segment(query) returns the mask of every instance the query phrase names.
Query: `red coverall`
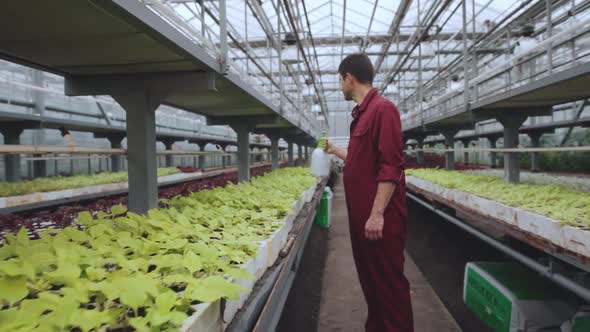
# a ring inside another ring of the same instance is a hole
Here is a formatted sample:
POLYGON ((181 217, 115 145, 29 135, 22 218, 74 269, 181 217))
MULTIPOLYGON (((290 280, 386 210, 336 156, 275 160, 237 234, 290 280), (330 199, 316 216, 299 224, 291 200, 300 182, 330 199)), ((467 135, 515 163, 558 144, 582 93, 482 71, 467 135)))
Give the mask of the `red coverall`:
POLYGON ((353 111, 353 119, 350 130, 350 138, 343 176, 345 189, 353 254, 359 278, 368 307, 368 317, 366 323, 366 332, 413 332, 413 322, 409 284, 403 273, 407 215, 401 123, 399 114, 393 103, 378 94, 377 89, 372 89, 361 103, 353 111), (365 238, 365 224, 371 213, 379 182, 392 182, 396 184, 396 189, 384 213, 383 239, 376 241, 370 241, 365 238))

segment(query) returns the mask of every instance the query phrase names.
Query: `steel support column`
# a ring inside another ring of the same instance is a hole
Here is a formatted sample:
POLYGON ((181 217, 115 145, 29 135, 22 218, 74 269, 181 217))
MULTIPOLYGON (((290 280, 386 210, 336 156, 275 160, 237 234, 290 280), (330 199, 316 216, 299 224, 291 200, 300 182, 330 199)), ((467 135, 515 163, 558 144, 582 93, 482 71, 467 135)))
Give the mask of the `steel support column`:
MULTIPOLYGON (((226 168, 227 164, 227 160, 226 157, 228 156, 223 155, 222 157, 221 155, 222 167, 222 168, 226 168)), ((227 145, 221 144, 219 144, 220 149, 221 147, 221 152, 225 153, 227 148, 227 145)))
POLYGON ((156 208, 158 200, 156 143, 156 125, 155 110, 160 104, 159 100, 154 98, 146 91, 139 92, 123 95, 113 95, 113 97, 125 110, 127 114, 127 122, 128 167, 129 199, 128 206, 130 211, 142 214, 146 213, 149 209, 156 208))
POLYGON ((294 151, 293 142, 291 141, 289 142, 288 143, 288 165, 289 167, 293 167, 294 165, 294 151))
MULTIPOLYGON (((491 153, 490 151, 491 167, 493 168, 497 168, 497 152, 493 151, 491 153)), ((488 139, 490 143, 490 147, 493 149, 497 148, 497 143, 498 137, 494 136, 490 136, 486 138, 488 139)))
POLYGON ((220 52, 219 56, 220 72, 224 75, 227 71, 228 62, 227 64, 228 57, 228 38, 227 19, 226 0, 219 0, 219 24, 220 52))
MULTIPOLYGON (((531 171, 534 172, 540 171, 540 164, 539 153, 537 152, 531 152, 531 171)), ((541 132, 532 132, 528 134, 531 140, 531 146, 535 148, 541 147, 540 146, 540 140, 542 136, 545 133, 541 132)))
MULTIPOLYGON (((199 155, 198 158, 198 168, 205 169, 205 156, 203 155, 199 155)), ((202 143, 197 143, 198 147, 199 147, 199 151, 204 152, 205 152, 205 149, 208 143, 204 142, 202 143)))
MULTIPOLYGON (((504 148, 514 148, 518 147, 519 139, 519 129, 526 120, 528 116, 519 114, 518 115, 499 117, 497 119, 504 127, 504 148)), ((509 153, 504 153, 504 181, 510 183, 518 183, 520 179, 520 157, 518 152, 511 152, 509 153)))
MULTIPOLYGON (((45 92, 41 90, 32 90, 35 112, 43 119, 46 107, 45 92)), ((35 178, 40 177, 47 177, 47 160, 33 160, 33 175, 35 178)), ((34 85, 40 88, 44 88, 45 76, 43 72, 38 70, 34 70, 32 74, 33 78, 34 85)), ((35 132, 35 136, 34 141, 36 145, 45 145, 45 131, 43 128, 43 123, 41 123, 41 127, 35 132)), ((42 155, 34 155, 34 157, 42 157, 42 155)))
POLYGON ((237 133, 238 149, 238 181, 241 182, 249 181, 250 177, 250 158, 249 139, 250 129, 247 124, 232 124, 231 126, 233 130, 237 133))
MULTIPOLYGON (((21 159, 19 154, 8 154, 4 156, 5 166, 5 180, 9 182, 18 182, 21 178, 21 159)), ((20 128, 4 128, 0 129, 0 133, 4 136, 4 144, 19 145, 20 143, 20 136, 24 130, 20 128)))
POLYGON ((128 206, 130 211, 142 214, 153 208, 157 207, 158 199, 157 173, 156 133, 155 109, 170 95, 181 93, 209 92, 215 88, 215 74, 195 72, 193 73, 163 73, 135 75, 133 74, 82 76, 66 76, 64 84, 66 95, 70 96, 91 95, 111 95, 125 110, 127 114, 126 124, 127 128, 128 163, 129 201, 128 206))
MULTIPOLYGON (((174 155, 170 154, 167 154, 165 157, 165 167, 173 167, 174 165, 174 155)), ((171 151, 173 150, 173 146, 175 142, 174 140, 163 139, 162 142, 164 144, 166 151, 171 151)))
MULTIPOLYGON (((122 148, 122 141, 125 136, 123 135, 112 135, 107 138, 109 141, 112 149, 118 149, 122 148)), ((121 171, 122 169, 122 157, 118 155, 111 155, 110 160, 111 158, 111 171, 116 172, 121 171)))
POLYGON ((416 153, 416 162, 419 164, 424 164, 425 160, 424 155, 424 151, 421 150, 424 148, 424 141, 425 137, 421 136, 416 138, 417 143, 417 147, 418 151, 416 153))
MULTIPOLYGON (((469 164, 469 152, 465 151, 464 153, 463 160, 465 165, 469 164)), ((470 140, 462 140, 463 147, 466 149, 470 147, 469 146, 470 140)))
POLYGON ((272 169, 274 170, 279 169, 280 165, 279 156, 279 139, 280 139, 278 135, 269 135, 269 138, 271 142, 271 153, 272 169))
MULTIPOLYGON (((445 145, 447 149, 453 149, 455 140, 454 138, 458 131, 457 129, 448 129, 450 130, 445 130, 441 131, 441 133, 445 138, 445 145)), ((445 154, 445 168, 448 170, 454 170, 455 168, 455 152, 453 151, 447 151, 445 154)))

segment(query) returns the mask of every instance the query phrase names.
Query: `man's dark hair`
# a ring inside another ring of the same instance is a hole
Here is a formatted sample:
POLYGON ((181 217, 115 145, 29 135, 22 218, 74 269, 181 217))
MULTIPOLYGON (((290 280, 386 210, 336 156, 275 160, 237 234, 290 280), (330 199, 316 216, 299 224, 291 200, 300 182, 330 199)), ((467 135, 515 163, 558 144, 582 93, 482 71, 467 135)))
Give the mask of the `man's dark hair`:
POLYGON ((365 84, 368 83, 373 83, 374 73, 374 69, 372 64, 369 58, 366 54, 357 53, 349 55, 342 60, 340 64, 337 72, 341 75, 343 79, 349 74, 356 78, 358 82, 365 84))

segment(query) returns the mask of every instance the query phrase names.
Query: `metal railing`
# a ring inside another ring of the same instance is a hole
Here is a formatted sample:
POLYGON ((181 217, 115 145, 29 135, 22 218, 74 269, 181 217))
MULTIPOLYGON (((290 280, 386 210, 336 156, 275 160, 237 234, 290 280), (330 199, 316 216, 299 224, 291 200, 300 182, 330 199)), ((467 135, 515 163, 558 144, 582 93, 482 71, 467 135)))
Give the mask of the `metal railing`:
MULTIPOLYGON (((239 44, 245 49, 245 53, 230 46, 227 50, 227 70, 237 75, 251 86, 268 96, 270 101, 280 112, 283 117, 316 137, 319 137, 320 128, 312 113, 300 102, 298 96, 284 92, 274 76, 255 75, 248 69, 255 66, 266 73, 272 73, 263 61, 248 60, 243 53, 256 54, 254 52, 231 24, 227 24, 227 30, 235 38, 239 38, 239 44), (230 61, 231 58, 244 60, 230 61)), ((155 0, 143 0, 145 5, 196 44, 200 46, 211 56, 221 60, 222 50, 216 45, 221 39, 220 33, 207 24, 203 24, 202 17, 192 12, 189 19, 180 14, 175 8, 177 4, 155 0)), ((284 79, 289 79, 288 75, 284 75, 284 79)))
MULTIPOLYGON (((126 113, 111 97, 102 96, 98 97, 92 96, 71 97, 63 94, 63 78, 54 75, 44 74, 45 79, 41 87, 34 84, 31 77, 34 70, 7 62, 0 61, 0 111, 9 112, 17 114, 40 115, 35 109, 36 103, 42 100, 44 111, 43 115, 47 117, 76 121, 86 122, 91 125, 111 126, 120 128, 125 126, 126 113)), ((237 135, 227 126, 207 126, 204 117, 193 114, 176 115, 181 111, 167 106, 161 106, 156 114, 156 124, 158 132, 164 132, 180 136, 184 135, 205 138, 218 138, 232 140, 237 140, 237 135)), ((269 143, 268 139, 263 139, 263 143, 269 143)))
MULTIPOLYGON (((577 65, 590 61, 590 18, 570 25, 560 32, 540 42, 536 41, 533 46, 509 57, 501 55, 477 63, 477 70, 481 74, 469 80, 467 94, 469 98, 466 103, 464 90, 460 88, 453 90, 447 88, 444 94, 439 93, 441 86, 447 83, 442 79, 428 87, 424 94, 436 96, 430 101, 422 104, 422 111, 415 95, 401 103, 401 110, 410 114, 401 122, 405 131, 414 128, 466 111, 469 105, 479 101, 511 91, 516 88, 529 84, 564 71, 577 65)), ((472 67, 468 75, 476 72, 472 67)))

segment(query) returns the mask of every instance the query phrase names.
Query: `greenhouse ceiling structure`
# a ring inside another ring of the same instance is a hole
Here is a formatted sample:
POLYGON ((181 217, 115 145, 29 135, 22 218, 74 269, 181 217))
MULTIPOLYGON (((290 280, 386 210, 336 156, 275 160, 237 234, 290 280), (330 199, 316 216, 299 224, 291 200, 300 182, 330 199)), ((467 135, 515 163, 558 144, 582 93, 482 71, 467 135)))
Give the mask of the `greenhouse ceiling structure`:
MULTIPOLYGON (((278 95, 281 85, 286 95, 301 101, 314 112, 326 116, 328 112, 349 111, 350 107, 342 101, 336 73, 339 62, 348 54, 361 52, 370 55, 376 71, 375 85, 394 99, 403 99, 418 90, 418 86, 450 71, 453 64, 460 64, 465 55, 470 56, 475 44, 480 48, 477 53, 482 55, 506 53, 512 42, 521 36, 521 27, 526 24, 537 25, 536 34, 542 33, 545 23, 547 1, 394 1, 343 0, 339 1, 227 1, 225 10, 228 30, 228 61, 251 76, 267 81, 264 86, 268 92, 278 95)), ((219 38, 220 10, 218 1, 144 1, 153 9, 201 37, 215 49, 222 47, 219 38)), ((549 1, 554 17, 563 15, 572 10, 583 11, 585 4, 568 1, 549 1)))

